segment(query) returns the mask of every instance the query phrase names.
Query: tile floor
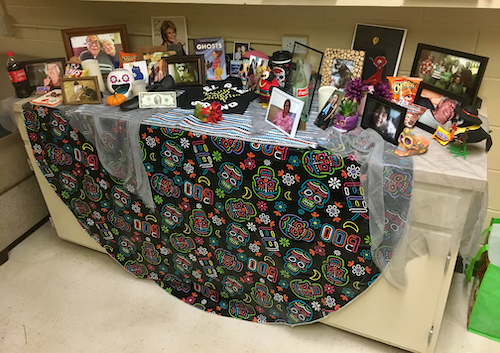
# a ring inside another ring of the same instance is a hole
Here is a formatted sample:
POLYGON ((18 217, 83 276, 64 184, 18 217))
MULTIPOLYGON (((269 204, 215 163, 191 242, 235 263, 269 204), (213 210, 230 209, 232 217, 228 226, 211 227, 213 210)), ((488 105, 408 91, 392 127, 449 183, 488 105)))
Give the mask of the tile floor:
MULTIPOLYGON (((47 223, 11 251, 9 261, 0 267, 0 353, 32 352, 37 353, 50 353, 175 352, 236 352, 240 353, 291 352, 375 352, 394 353, 402 350, 322 324, 316 324, 291 328, 280 325, 262 325, 211 315, 191 307, 164 292, 153 282, 136 279, 130 275, 106 255, 65 241, 57 237, 49 222, 47 223)), ((461 274, 455 274, 436 351, 457 353, 466 352, 500 353, 500 344, 477 335, 467 332, 465 327, 468 290, 461 274)))

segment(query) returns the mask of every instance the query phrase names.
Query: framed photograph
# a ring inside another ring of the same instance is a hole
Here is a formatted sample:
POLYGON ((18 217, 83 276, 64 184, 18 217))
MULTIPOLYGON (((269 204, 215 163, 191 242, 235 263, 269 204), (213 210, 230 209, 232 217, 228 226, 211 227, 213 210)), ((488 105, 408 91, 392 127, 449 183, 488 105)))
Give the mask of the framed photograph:
POLYGON ((407 109, 392 102, 381 99, 370 94, 367 95, 366 103, 361 123, 361 128, 371 128, 378 132, 386 141, 396 145, 398 144, 398 138, 404 127, 404 122, 407 109))
POLYGON ((63 78, 61 87, 64 104, 69 105, 94 104, 98 104, 102 103, 102 97, 99 88, 98 81, 96 76, 86 76, 88 77, 70 78, 63 78))
POLYGON ((233 60, 242 60, 246 52, 250 50, 250 43, 246 42, 236 42, 235 40, 233 48, 233 60))
POLYGON ((314 123, 317 126, 324 130, 333 125, 335 113, 338 109, 341 102, 345 94, 342 90, 335 90, 330 96, 327 101, 321 109, 314 123))
MULTIPOLYGON (((302 59, 307 69, 306 71, 311 73, 309 81, 309 94, 308 103, 306 107, 308 113, 310 112, 314 97, 321 80, 320 70, 323 59, 324 53, 316 49, 307 46, 303 44, 298 42, 294 42, 292 57, 292 62, 296 64, 299 59, 302 59)), ((293 72, 292 74, 292 80, 293 78, 293 72)))
POLYGON ((61 79, 64 75, 65 62, 65 58, 52 58, 50 59, 46 59, 31 61, 26 61, 21 63, 24 67, 28 80, 33 91, 38 87, 43 86, 47 86, 51 89, 61 87, 61 79))
POLYGON ((433 134, 439 126, 446 130, 449 130, 452 124, 452 120, 455 116, 455 108, 462 105, 461 102, 448 96, 444 95, 440 92, 437 92, 433 87, 425 88, 420 86, 415 99, 414 104, 426 108, 426 109, 418 118, 415 125, 433 134))
POLYGON ((363 67, 362 78, 366 84, 371 85, 383 80, 388 76, 396 76, 399 66, 407 33, 407 29, 380 26, 365 24, 356 24, 355 32, 353 38, 351 49, 365 51, 365 58, 363 67))
POLYGON ((97 59, 102 74, 107 74, 114 69, 119 67, 120 62, 119 57, 119 51, 130 52, 126 25, 114 25, 112 26, 94 27, 67 29, 61 31, 65 48, 67 60, 74 56, 81 61, 88 59, 97 59))
POLYGON ((166 73, 173 77, 174 80, 179 88, 193 86, 205 85, 205 78, 204 59, 203 55, 190 55, 188 56, 179 57, 175 56, 163 59, 164 65, 166 68, 166 73))
POLYGON ((356 78, 361 77, 366 52, 362 51, 343 49, 339 49, 327 48, 325 52, 322 67, 321 86, 334 86, 337 88, 344 88, 351 78, 356 78))
POLYGON ((419 42, 410 75, 424 79, 420 85, 424 89, 430 89, 443 95, 454 99, 464 104, 476 105, 476 98, 489 58, 420 43, 419 42))
POLYGON ((137 60, 151 60, 158 61, 163 58, 175 55, 175 51, 169 51, 165 45, 158 46, 143 46, 136 49, 137 56, 137 60))
POLYGON ((128 70, 131 71, 134 77, 134 80, 142 80, 148 83, 148 79, 149 75, 148 66, 147 62, 144 60, 140 60, 142 61, 138 61, 127 63, 123 63, 123 68, 128 70))
POLYGON ((272 91, 268 108, 266 115, 265 121, 272 126, 290 137, 294 137, 296 133, 299 124, 302 111, 304 107, 304 102, 288 94, 275 87, 272 91))
POLYGON ((188 35, 187 31, 186 18, 182 16, 173 16, 169 17, 151 17, 152 27, 152 45, 156 46, 161 45, 166 45, 169 51, 175 51, 175 55, 189 55, 188 44, 188 35))

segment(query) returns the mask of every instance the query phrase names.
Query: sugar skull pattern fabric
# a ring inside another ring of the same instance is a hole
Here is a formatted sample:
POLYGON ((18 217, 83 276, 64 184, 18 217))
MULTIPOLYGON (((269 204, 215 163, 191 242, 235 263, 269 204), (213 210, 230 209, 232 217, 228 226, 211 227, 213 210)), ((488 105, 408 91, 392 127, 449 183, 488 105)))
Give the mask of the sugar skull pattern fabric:
MULTIPOLYGON (((122 181, 113 177, 100 165, 96 150, 79 131, 74 130, 61 112, 55 109, 27 104, 24 108, 25 121, 36 160, 48 181, 91 237, 128 271, 137 277, 153 280, 166 291, 196 308, 220 315, 262 323, 306 324, 314 322, 350 303, 376 281, 380 274, 370 250, 369 215, 361 182, 360 166, 354 158, 345 158, 325 149, 301 149, 260 144, 214 136, 198 134, 178 129, 141 124, 140 139, 144 162, 155 204, 155 210, 148 209, 130 187, 124 187, 122 181)), ((393 197, 411 194, 411 175, 401 175, 392 170, 386 170, 386 179, 393 197), (406 189, 397 188, 402 183, 406 189)), ((387 237, 392 236, 391 229, 399 231, 407 216, 394 210, 388 214, 387 237)), ((123 133, 120 129, 110 129, 110 135, 123 133)))

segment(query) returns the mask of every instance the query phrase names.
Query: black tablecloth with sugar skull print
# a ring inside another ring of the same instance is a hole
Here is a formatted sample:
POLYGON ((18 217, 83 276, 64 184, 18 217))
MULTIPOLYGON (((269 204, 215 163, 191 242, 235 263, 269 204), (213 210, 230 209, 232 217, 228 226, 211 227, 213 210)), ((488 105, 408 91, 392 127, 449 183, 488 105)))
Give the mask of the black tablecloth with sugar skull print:
MULTIPOLYGON (((94 146, 87 141, 82 133, 73 129, 64 115, 57 109, 29 104, 24 105, 25 122, 35 157, 47 180, 92 238, 97 242, 128 271, 138 277, 156 281, 165 291, 200 309, 221 315, 263 323, 305 324, 313 322, 351 302, 368 288, 381 274, 374 260, 386 261, 392 249, 375 254, 370 251, 369 216, 360 179, 360 166, 354 158, 344 158, 325 149, 301 149, 253 143, 241 140, 199 134, 174 128, 142 125, 139 138, 143 152, 143 161, 149 180, 156 208, 152 211, 119 179, 113 177, 101 166, 94 146)), ((395 188, 405 188, 402 197, 409 197, 412 181, 411 176, 401 174, 395 165, 387 174, 399 181, 395 188)), ((388 224, 403 225, 407 215, 391 214, 388 224)), ((113 139, 123 131, 110 128, 109 138, 113 139)))

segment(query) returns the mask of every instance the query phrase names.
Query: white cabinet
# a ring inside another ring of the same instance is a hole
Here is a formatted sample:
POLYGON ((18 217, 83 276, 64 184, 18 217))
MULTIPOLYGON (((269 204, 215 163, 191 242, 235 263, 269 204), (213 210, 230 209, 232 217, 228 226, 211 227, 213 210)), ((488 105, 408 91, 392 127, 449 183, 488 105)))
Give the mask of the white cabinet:
MULTIPOLYGON (((407 286, 402 290, 396 289, 383 277, 352 303, 338 312, 331 314, 321 322, 340 328, 414 352, 433 352, 436 345, 459 247, 461 240, 467 242, 470 235, 470 225, 480 218, 478 205, 487 192, 487 159, 483 144, 470 147, 472 154, 465 159, 453 157, 446 148, 432 140, 427 154, 414 157, 415 165, 415 182, 412 198, 409 244, 415 250, 426 255, 416 257, 408 263, 406 270, 407 286)), ((419 129, 415 129, 417 134, 430 138, 429 134, 419 129)))

